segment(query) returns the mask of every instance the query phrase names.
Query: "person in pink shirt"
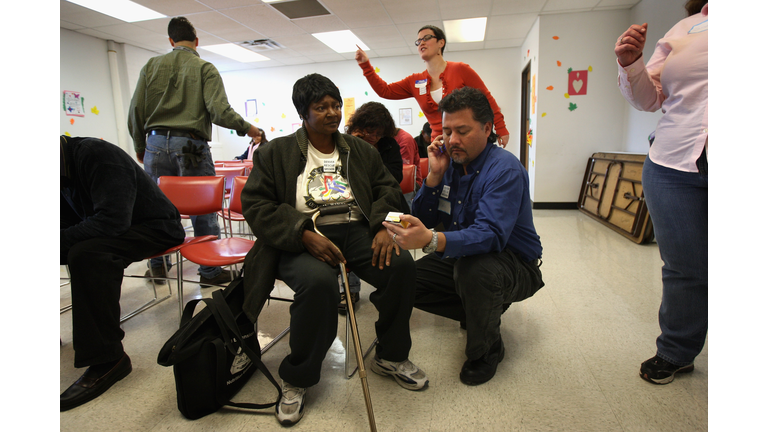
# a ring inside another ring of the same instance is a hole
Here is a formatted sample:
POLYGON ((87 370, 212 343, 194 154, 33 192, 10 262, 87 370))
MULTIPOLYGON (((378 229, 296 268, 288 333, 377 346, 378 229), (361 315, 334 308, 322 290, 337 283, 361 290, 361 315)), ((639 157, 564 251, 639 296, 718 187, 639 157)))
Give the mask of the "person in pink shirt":
POLYGON ((685 6, 689 16, 679 22, 659 41, 649 62, 644 65, 642 53, 646 42, 647 24, 630 26, 617 40, 615 46, 619 72, 618 83, 621 93, 632 106, 643 111, 656 111, 661 108, 663 114, 656 127, 654 140, 643 168, 642 182, 645 199, 654 227, 655 235, 664 264, 662 270, 663 291, 659 315, 661 334, 656 340, 657 354, 641 364, 640 377, 655 384, 666 384, 672 381, 677 373, 688 373, 694 371, 694 360, 705 344, 708 327, 708 167, 707 156, 708 134, 708 0, 688 0, 685 6))

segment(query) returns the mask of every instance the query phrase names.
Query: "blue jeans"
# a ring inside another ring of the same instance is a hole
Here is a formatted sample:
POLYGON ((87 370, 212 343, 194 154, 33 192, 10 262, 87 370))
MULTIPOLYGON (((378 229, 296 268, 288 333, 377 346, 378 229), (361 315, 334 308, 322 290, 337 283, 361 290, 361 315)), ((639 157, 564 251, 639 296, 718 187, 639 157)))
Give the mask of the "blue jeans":
POLYGON ((680 366, 692 363, 703 347, 707 335, 708 323, 708 179, 705 158, 700 159, 700 173, 683 172, 658 165, 647 158, 644 164, 642 182, 645 197, 652 221, 663 264, 662 270, 663 292, 659 315, 661 334, 657 339, 657 355, 667 361, 680 366))
MULTIPOLYGON (((157 135, 148 135, 144 159, 144 169, 156 181, 161 176, 216 176, 210 149, 206 141, 180 137, 168 137, 157 135), (196 166, 190 161, 186 161, 181 147, 188 146, 189 142, 199 150, 201 159, 196 166)), ((195 236, 210 235, 220 236, 220 230, 216 216, 214 213, 190 217, 195 236)), ((222 271, 220 267, 200 266, 199 271, 202 277, 213 278, 219 275, 222 271)), ((156 268, 162 267, 162 258, 151 259, 151 267, 156 268)), ((170 269, 170 257, 166 257, 166 263, 170 269)))

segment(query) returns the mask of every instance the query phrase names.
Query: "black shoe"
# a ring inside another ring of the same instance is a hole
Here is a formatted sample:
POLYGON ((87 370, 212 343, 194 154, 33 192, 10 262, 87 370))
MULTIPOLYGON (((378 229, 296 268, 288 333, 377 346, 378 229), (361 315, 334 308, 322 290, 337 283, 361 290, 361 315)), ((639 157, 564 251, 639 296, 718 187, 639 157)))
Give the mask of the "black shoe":
POLYGON ((200 274, 200 283, 201 287, 206 288, 215 285, 225 286, 229 284, 232 280, 231 274, 229 270, 225 270, 215 277, 211 278, 207 278, 200 274))
MULTIPOLYGON (((167 273, 164 267, 154 268, 154 266, 151 270, 147 270, 144 275, 145 278, 157 277, 160 278, 167 278, 167 273)), ((154 278, 150 279, 156 284, 163 285, 167 282, 163 279, 154 279, 154 278)))
POLYGON ((656 384, 667 384, 673 381, 676 373, 689 373, 693 371, 694 367, 693 363, 683 366, 675 365, 657 356, 656 356, 642 363, 640 371, 640 377, 649 382, 656 384))
POLYGON ((462 367, 460 374, 460 381, 467 385, 477 385, 482 384, 492 379, 496 372, 498 363, 503 359, 505 352, 503 342, 500 338, 499 342, 492 347, 484 356, 476 360, 467 360, 462 367))
MULTIPOLYGON (((338 313, 341 315, 346 315, 347 311, 346 293, 342 291, 341 295, 341 299, 338 305, 338 313)), ((360 294, 356 292, 351 293, 352 301, 353 305, 359 302, 360 294)))
POLYGON ((60 411, 63 412, 84 404, 94 399, 104 393, 115 383, 128 375, 132 370, 130 358, 124 353, 122 358, 107 372, 99 376, 92 371, 94 367, 89 367, 83 375, 60 396, 60 411))

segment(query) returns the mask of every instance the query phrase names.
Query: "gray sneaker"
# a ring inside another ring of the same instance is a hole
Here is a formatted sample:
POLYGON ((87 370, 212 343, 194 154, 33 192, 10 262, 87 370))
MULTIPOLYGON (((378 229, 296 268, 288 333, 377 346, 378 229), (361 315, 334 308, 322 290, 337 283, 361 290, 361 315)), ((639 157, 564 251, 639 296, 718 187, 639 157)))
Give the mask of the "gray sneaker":
POLYGON ((282 397, 276 408, 276 416, 278 421, 284 426, 290 426, 300 421, 303 416, 306 396, 306 388, 296 387, 282 380, 282 397))
POLYGON ((400 386, 409 390, 419 390, 425 387, 429 382, 426 374, 409 360, 398 362, 392 362, 381 359, 376 354, 371 366, 371 370, 376 373, 383 376, 392 376, 400 386))

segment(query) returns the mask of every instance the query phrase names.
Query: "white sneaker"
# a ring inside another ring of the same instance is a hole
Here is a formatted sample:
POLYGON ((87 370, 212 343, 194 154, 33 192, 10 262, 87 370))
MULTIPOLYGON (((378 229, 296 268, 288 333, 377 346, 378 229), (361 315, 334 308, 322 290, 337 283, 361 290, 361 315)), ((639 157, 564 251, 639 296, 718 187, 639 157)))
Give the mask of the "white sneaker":
POLYGON ((282 397, 276 408, 276 416, 279 422, 284 426, 290 426, 300 421, 304 414, 305 398, 307 389, 294 386, 282 380, 282 397))
POLYGON ((376 373, 383 376, 393 376, 399 385, 409 390, 419 390, 426 386, 429 382, 426 374, 409 360, 401 362, 392 362, 381 359, 376 355, 372 363, 371 370, 376 373))

